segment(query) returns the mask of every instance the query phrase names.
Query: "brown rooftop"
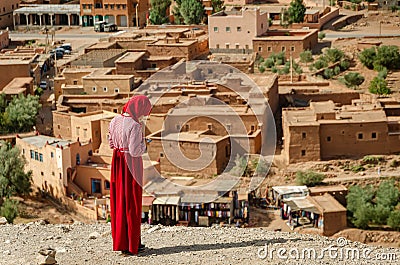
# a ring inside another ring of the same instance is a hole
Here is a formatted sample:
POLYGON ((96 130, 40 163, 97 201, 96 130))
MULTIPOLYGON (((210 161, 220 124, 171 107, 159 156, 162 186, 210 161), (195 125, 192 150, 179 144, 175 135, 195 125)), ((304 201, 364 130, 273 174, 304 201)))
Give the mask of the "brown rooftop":
POLYGON ((347 211, 345 207, 340 204, 336 199, 326 192, 324 195, 320 196, 312 196, 308 197, 311 202, 324 213, 347 212, 345 211, 347 211))

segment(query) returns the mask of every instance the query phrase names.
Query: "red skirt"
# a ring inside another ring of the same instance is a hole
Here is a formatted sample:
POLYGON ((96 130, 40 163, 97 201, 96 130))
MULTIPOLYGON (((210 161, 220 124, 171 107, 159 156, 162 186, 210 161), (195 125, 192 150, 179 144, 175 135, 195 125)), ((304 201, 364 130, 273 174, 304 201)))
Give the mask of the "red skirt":
POLYGON ((113 154, 111 169, 110 202, 111 210, 111 225, 114 251, 128 251, 137 254, 140 240, 142 204, 142 192, 143 166, 141 157, 130 157, 129 155, 114 149, 113 154), (126 162, 126 159, 130 159, 129 166, 126 162))

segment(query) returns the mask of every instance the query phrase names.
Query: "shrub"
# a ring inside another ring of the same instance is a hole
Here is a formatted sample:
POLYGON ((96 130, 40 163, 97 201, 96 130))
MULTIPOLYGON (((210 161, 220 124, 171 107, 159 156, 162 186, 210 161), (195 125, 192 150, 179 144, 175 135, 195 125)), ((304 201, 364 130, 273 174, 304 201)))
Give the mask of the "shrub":
POLYGON ((261 66, 258 67, 260 73, 264 73, 265 71, 265 67, 261 65, 261 66))
POLYGON ((337 66, 333 69, 334 75, 336 75, 340 74, 341 71, 339 66, 337 66))
POLYGON ((384 158, 385 157, 379 156, 372 156, 368 155, 363 157, 362 162, 364 165, 367 164, 371 164, 375 165, 385 161, 384 158))
POLYGON ((285 62, 281 59, 277 59, 276 62, 277 65, 284 65, 285 62))
POLYGON ((384 67, 379 71, 378 76, 378 78, 385 79, 386 79, 388 72, 387 68, 385 67, 384 67))
POLYGON ((300 62, 304 63, 308 63, 313 61, 313 59, 312 52, 310 50, 306 50, 302 52, 301 52, 299 56, 300 56, 300 62))
POLYGON ((390 164, 390 167, 398 167, 400 165, 400 161, 396 160, 392 160, 390 164))
POLYGON ((267 68, 272 68, 275 64, 274 60, 271 58, 267 58, 264 62, 264 66, 267 68))
POLYGON ((318 69, 318 70, 328 66, 327 62, 323 60, 320 59, 316 61, 315 62, 313 65, 314 68, 318 69))
POLYGON ((373 65, 376 57, 376 50, 373 46, 372 48, 364 49, 359 55, 359 59, 363 65, 369 69, 373 69, 373 65))
POLYGON ((344 53, 340 50, 335 48, 329 48, 331 49, 327 49, 324 53, 325 56, 328 61, 333 63, 336 62, 340 61, 344 57, 344 53))
POLYGON ((363 83, 365 79, 362 75, 357 72, 350 72, 344 76, 344 81, 346 86, 352 88, 353 88, 357 87, 363 83))
POLYGON ((318 35, 319 40, 323 40, 326 36, 327 35, 323 32, 319 32, 318 35))
POLYGON ((321 184, 325 177, 323 174, 318 173, 311 171, 297 171, 296 174, 296 181, 298 185, 305 185, 311 187, 321 184))
POLYGON ((328 68, 324 70, 323 77, 326 79, 331 79, 334 75, 334 71, 332 69, 328 68))
POLYGON ((347 71, 345 70, 349 69, 350 65, 350 62, 346 60, 342 60, 339 65, 339 66, 342 71, 347 71))
POLYGON ((271 69, 272 74, 273 73, 277 73, 278 72, 278 68, 275 66, 274 65, 271 69))
POLYGON ((9 223, 13 223, 14 219, 17 217, 18 213, 18 202, 14 200, 8 199, 6 199, 2 205, 0 209, 0 215, 6 218, 9 223))
POLYGON ((387 87, 387 83, 384 78, 376 77, 371 81, 369 88, 369 91, 374 94, 382 95, 386 95, 391 93, 391 92, 390 88, 387 87))
POLYGON ((351 171, 355 173, 363 171, 365 171, 365 168, 361 165, 356 165, 351 167, 351 171))
POLYGON ((400 56, 399 49, 398 47, 393 45, 387 46, 384 45, 377 48, 376 57, 375 56, 374 66, 378 67, 380 66, 385 67, 388 69, 399 69, 400 67, 400 56))

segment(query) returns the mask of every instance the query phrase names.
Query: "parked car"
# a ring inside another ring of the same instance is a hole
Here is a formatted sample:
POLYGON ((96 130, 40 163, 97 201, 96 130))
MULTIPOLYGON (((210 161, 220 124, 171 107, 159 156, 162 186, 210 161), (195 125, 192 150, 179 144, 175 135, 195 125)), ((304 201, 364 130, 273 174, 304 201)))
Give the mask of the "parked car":
POLYGON ((39 87, 43 89, 44 90, 46 90, 48 87, 47 81, 41 81, 39 85, 39 87))
POLYGON ((118 29, 117 25, 113 23, 109 23, 109 24, 104 25, 104 32, 113 32, 118 31, 118 29))
POLYGON ((95 22, 94 25, 94 30, 97 32, 104 32, 104 27, 106 24, 106 22, 104 21, 97 21, 99 22, 95 22))
POLYGON ((67 50, 72 52, 72 47, 70 43, 65 43, 61 45, 60 48, 63 48, 66 52, 67 50))
POLYGON ((54 49, 56 52, 62 52, 60 53, 65 54, 65 49, 59 47, 54 49))
POLYGON ((51 51, 50 52, 51 56, 54 60, 54 58, 57 59, 62 59, 63 57, 63 53, 61 51, 57 51, 53 50, 51 51))

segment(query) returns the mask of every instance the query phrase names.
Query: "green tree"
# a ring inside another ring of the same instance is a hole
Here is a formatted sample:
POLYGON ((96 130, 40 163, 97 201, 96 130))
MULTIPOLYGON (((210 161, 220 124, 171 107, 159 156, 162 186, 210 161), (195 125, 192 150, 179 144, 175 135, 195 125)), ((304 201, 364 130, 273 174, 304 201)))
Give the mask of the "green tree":
POLYGON ((330 79, 333 78, 334 74, 334 70, 329 68, 326 68, 323 73, 323 77, 326 79, 330 79))
POLYGON ((372 212, 371 218, 374 224, 385 225, 387 224, 387 220, 389 216, 391 211, 389 207, 386 207, 380 204, 378 204, 373 207, 372 212))
POLYGON ((181 0, 180 13, 182 16, 184 23, 188 25, 193 24, 200 24, 202 21, 204 14, 204 8, 201 2, 197 0, 181 0))
POLYGON ((155 25, 160 25, 168 22, 169 20, 167 13, 167 10, 171 4, 171 0, 150 0, 150 4, 151 6, 149 18, 150 22, 155 25))
POLYGON ((224 2, 221 0, 212 0, 211 2, 213 10, 212 12, 215 13, 219 12, 223 10, 224 10, 224 2))
POLYGON ((323 174, 318 173, 311 171, 297 171, 296 174, 296 181, 298 185, 305 185, 311 187, 321 184, 325 177, 323 174))
POLYGON ((400 210, 396 210, 392 212, 391 212, 387 220, 387 224, 392 228, 398 230, 400 229, 400 210))
POLYGON ((0 208, 0 216, 2 216, 6 218, 8 223, 13 223, 14 219, 17 217, 18 213, 18 201, 13 200, 9 199, 6 199, 0 208))
POLYGON ((374 196, 374 191, 372 186, 367 186, 363 188, 359 186, 352 186, 349 188, 349 192, 346 198, 347 200, 347 209, 352 213, 353 217, 352 219, 353 223, 356 227, 364 229, 367 228, 372 218, 373 214, 372 200, 374 196))
POLYGON ((306 8, 303 2, 303 0, 292 0, 288 9, 289 21, 290 24, 295 23, 301 23, 304 21, 305 11, 306 13, 306 8))
POLYGON ((389 208, 389 210, 392 210, 398 204, 399 200, 399 191, 395 184, 393 180, 386 180, 388 181, 384 181, 380 184, 378 189, 376 193, 376 203, 381 206, 389 208))
POLYGON ((39 96, 33 96, 29 95, 26 97, 21 95, 18 97, 14 97, 10 104, 7 107, 5 111, 7 115, 8 125, 9 131, 14 132, 23 132, 30 131, 36 122, 36 117, 41 106, 39 102, 39 96))
POLYGON ((363 65, 369 69, 373 69, 374 65, 373 66, 376 56, 376 50, 373 46, 372 48, 364 49, 359 55, 359 59, 363 65))
POLYGON ((387 95, 391 93, 391 92, 390 88, 387 87, 387 83, 385 79, 377 77, 375 77, 371 82, 369 87, 369 91, 374 94, 383 95, 387 95))
POLYGON ((283 8, 281 9, 280 18, 280 25, 285 28, 286 28, 291 24, 290 21, 289 13, 287 8, 283 8))
POLYGON ((346 71, 350 66, 350 62, 347 60, 342 60, 339 65, 339 66, 341 70, 342 71, 346 71))
POLYGON ((306 50, 304 51, 303 51, 299 54, 300 58, 300 62, 304 63, 308 63, 313 61, 313 59, 312 52, 310 50, 306 50))
POLYGON ((346 86, 350 88, 356 88, 363 83, 365 79, 360 73, 356 72, 350 72, 344 76, 344 81, 346 86))
POLYGON ((0 200, 3 198, 8 198, 15 195, 23 195, 28 194, 31 190, 31 184, 32 172, 30 171, 26 173, 24 170, 25 162, 24 158, 20 154, 19 148, 12 148, 11 145, 3 141, 0 141, 0 200))
POLYGON ((362 229, 366 229, 371 221, 371 219, 374 213, 373 214, 372 206, 368 204, 364 204, 366 205, 361 205, 357 210, 357 211, 353 213, 353 224, 357 227, 362 229))

